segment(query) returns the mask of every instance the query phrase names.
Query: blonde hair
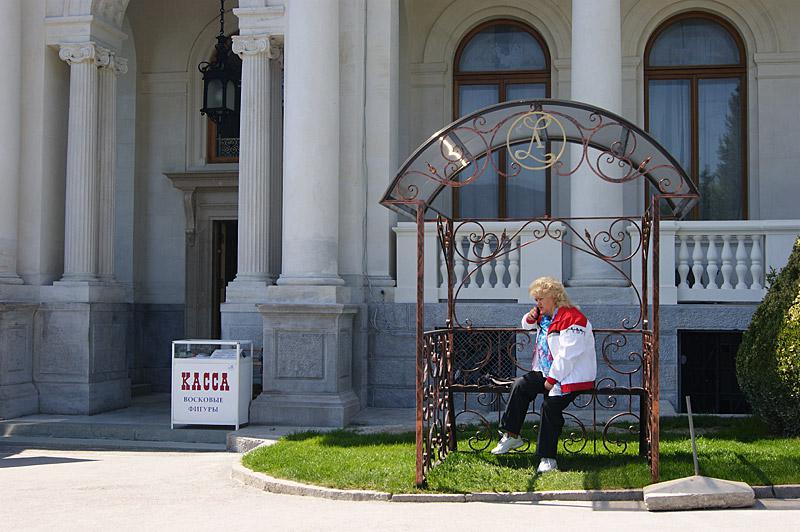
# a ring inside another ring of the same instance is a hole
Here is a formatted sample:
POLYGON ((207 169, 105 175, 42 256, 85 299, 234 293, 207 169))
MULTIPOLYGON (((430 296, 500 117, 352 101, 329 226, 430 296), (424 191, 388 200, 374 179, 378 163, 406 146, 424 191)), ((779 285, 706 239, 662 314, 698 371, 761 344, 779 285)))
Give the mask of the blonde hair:
POLYGON ((553 297, 555 301, 556 307, 564 307, 568 308, 574 306, 568 296, 562 283, 553 277, 547 276, 535 279, 529 286, 529 293, 533 298, 537 297, 553 297))

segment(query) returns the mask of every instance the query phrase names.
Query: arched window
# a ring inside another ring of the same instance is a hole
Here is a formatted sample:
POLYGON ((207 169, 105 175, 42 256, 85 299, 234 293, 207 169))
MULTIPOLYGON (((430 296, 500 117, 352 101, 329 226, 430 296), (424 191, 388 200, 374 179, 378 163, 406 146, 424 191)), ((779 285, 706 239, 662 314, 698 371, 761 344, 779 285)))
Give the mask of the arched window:
MULTIPOLYGON (((506 20, 494 20, 476 27, 461 42, 455 56, 454 75, 454 118, 464 116, 484 107, 504 101, 550 97, 550 58, 548 49, 541 36, 528 26, 516 21, 506 20)), ((526 218, 550 213, 549 173, 545 171, 523 171, 513 177, 506 178, 496 172, 488 171, 471 186, 462 190, 454 189, 454 215, 463 218, 526 218)), ((509 172, 510 162, 503 150, 494 153, 496 167, 509 172)))
MULTIPOLYGON (((206 162, 211 164, 222 163, 235 163, 239 161, 239 136, 240 126, 238 113, 227 116, 221 127, 206 116, 207 128, 206 162)), ((241 60, 237 54, 231 53, 230 60, 234 62, 238 72, 239 90, 241 85, 241 60)), ((216 50, 210 59, 210 63, 216 61, 216 50)), ((232 44, 231 37, 228 37, 226 43, 229 48, 232 44)))
POLYGON ((701 201, 693 214, 694 218, 706 220, 733 220, 746 218, 746 71, 744 45, 736 30, 727 22, 705 13, 686 13, 668 20, 654 32, 645 50, 645 92, 646 126, 649 132, 667 148, 697 184, 701 194, 701 201))

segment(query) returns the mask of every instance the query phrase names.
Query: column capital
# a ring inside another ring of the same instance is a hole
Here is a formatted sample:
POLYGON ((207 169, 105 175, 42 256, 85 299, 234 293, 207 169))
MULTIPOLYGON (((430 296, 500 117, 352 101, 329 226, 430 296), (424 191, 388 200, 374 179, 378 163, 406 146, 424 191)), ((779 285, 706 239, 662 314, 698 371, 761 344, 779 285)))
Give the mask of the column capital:
POLYGON ((243 60, 245 56, 252 56, 260 54, 265 54, 271 59, 276 58, 280 48, 274 44, 270 35, 265 34, 259 35, 236 35, 232 36, 232 48, 233 52, 239 55, 243 60))
POLYGON ((99 47, 92 41, 81 43, 67 43, 59 45, 59 58, 71 65, 84 62, 93 62, 97 61, 99 47))
POLYGON ((98 68, 113 68, 114 56, 115 56, 114 52, 109 49, 99 46, 95 46, 96 52, 95 63, 98 68))
POLYGON ((112 66, 115 74, 118 75, 125 75, 128 71, 128 59, 115 56, 113 62, 112 66))

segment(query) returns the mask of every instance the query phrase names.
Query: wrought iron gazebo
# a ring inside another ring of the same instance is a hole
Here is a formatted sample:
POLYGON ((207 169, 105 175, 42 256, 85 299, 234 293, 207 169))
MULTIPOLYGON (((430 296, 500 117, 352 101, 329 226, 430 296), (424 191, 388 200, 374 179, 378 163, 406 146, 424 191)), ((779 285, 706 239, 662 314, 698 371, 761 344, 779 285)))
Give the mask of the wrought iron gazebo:
MULTIPOLYGON (((503 277, 516 275, 514 258, 521 248, 552 238, 576 253, 584 253, 602 261, 630 287, 638 304, 638 314, 624 317, 617 328, 595 329, 600 355, 595 389, 575 401, 577 407, 617 407, 617 396, 627 396, 627 409, 612 415, 602 426, 602 445, 624 449, 627 445, 610 434, 622 417, 639 425, 639 453, 647 457, 654 482, 659 477, 659 268, 659 222, 663 213, 679 220, 688 214, 700 198, 696 187, 673 157, 648 134, 625 119, 594 106, 576 102, 546 99, 507 102, 488 107, 455 121, 430 137, 404 162, 380 203, 417 221, 416 372, 416 484, 424 485, 427 473, 456 448, 459 416, 472 412, 485 425, 469 438, 469 446, 476 450, 486 449, 490 442, 488 420, 465 399, 470 392, 499 406, 517 369, 526 371, 518 355, 532 342, 528 331, 513 328, 477 327, 458 314, 459 293, 471 283, 501 282, 503 277), (449 191, 473 184, 491 171, 507 179, 525 179, 527 170, 544 170, 553 178, 569 179, 580 171, 612 184, 645 181, 641 216, 569 217, 536 216, 515 220, 500 230, 486 230, 487 220, 457 218, 449 191), (441 274, 447 285, 447 319, 443 327, 424 331, 424 224, 435 216, 442 262, 441 274), (456 413, 455 396, 464 393, 464 408, 456 413), (641 272, 630 271, 634 257, 641 260, 641 272), (494 154, 508 156, 508 164, 500 167, 494 154), (639 396, 638 411, 633 408, 633 397, 639 396)), ((569 435, 563 446, 568 452, 585 448, 588 437, 586 429, 575 416, 582 432, 569 435)))

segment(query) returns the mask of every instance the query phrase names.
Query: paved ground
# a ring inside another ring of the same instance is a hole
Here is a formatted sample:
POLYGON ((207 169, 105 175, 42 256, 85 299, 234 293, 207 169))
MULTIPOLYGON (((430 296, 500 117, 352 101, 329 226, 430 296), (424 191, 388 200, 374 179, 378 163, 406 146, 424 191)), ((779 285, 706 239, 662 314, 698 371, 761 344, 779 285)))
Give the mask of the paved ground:
POLYGON ((270 494, 241 486, 230 479, 230 465, 239 455, 224 453, 188 453, 100 451, 49 451, 0 447, 0 513, 3 531, 30 530, 148 530, 325 530, 503 530, 503 523, 516 523, 512 529, 526 530, 555 527, 560 530, 678 530, 685 532, 701 529, 716 530, 790 529, 800 525, 800 500, 765 500, 752 509, 719 511, 652 514, 643 510, 640 503, 549 502, 516 504, 348 502, 270 494))

